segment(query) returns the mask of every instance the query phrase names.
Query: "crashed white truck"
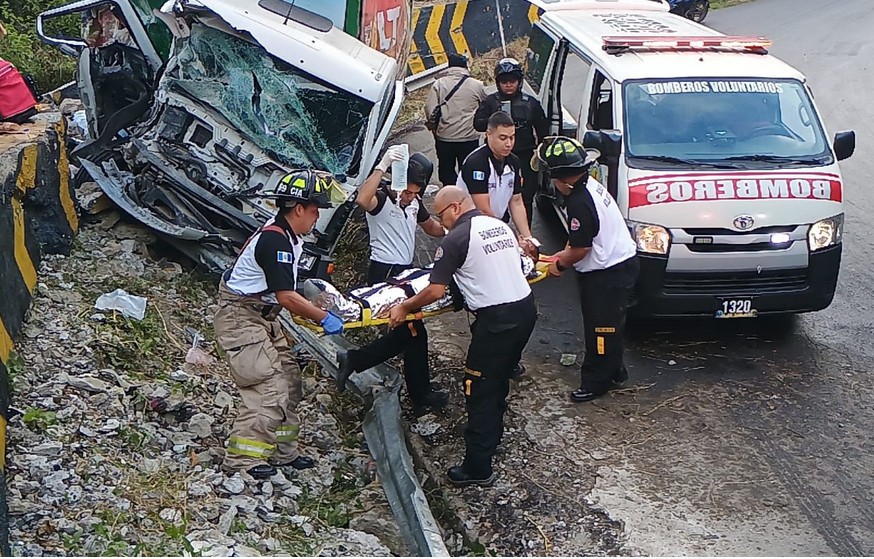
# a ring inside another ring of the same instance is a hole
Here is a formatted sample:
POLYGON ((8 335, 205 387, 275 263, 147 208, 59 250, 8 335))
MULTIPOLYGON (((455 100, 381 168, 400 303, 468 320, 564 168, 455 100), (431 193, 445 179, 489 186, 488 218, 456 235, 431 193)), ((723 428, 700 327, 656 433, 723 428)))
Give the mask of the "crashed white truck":
MULTIPOLYGON (((88 121, 88 138, 71 153, 82 169, 78 180, 93 180, 121 208, 212 270, 226 269, 249 234, 276 213, 275 205, 258 195, 295 168, 313 168, 332 172, 348 195, 363 182, 383 147, 403 101, 404 60, 377 51, 334 25, 331 19, 283 0, 170 0, 158 9, 141 0, 82 0, 42 13, 36 27, 43 40, 78 58, 77 83, 88 121), (81 18, 81 36, 69 37, 49 30, 69 17, 81 18)), ((352 200, 324 213, 305 246, 304 276, 325 275, 334 247, 353 208, 352 200)), ((396 41, 409 43, 409 30, 395 32, 396 41)), ((408 15, 408 0, 395 0, 408 15)), ((394 46, 394 52, 407 52, 409 44, 394 46)), ((392 12, 395 24, 409 21, 392 12)))

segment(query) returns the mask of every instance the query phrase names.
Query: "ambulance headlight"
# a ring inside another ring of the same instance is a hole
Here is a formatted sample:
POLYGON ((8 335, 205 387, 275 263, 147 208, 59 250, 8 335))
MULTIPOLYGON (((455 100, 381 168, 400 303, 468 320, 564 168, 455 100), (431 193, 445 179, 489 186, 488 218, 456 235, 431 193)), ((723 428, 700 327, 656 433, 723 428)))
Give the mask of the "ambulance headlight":
POLYGON ((810 228, 808 235, 808 240, 810 251, 813 252, 833 246, 841 242, 843 231, 844 217, 843 213, 839 215, 816 222, 810 228))
POLYGON ((664 227, 653 225, 633 222, 629 222, 629 226, 633 237, 639 251, 645 253, 652 254, 667 255, 669 248, 671 239, 670 234, 664 227))

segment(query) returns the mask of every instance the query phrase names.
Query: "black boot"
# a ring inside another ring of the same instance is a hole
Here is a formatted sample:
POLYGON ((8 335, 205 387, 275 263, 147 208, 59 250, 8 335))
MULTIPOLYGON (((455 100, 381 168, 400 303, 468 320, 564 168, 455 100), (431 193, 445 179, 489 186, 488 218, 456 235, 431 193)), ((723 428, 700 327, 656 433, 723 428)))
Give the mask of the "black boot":
POLYGON ((629 376, 626 367, 622 366, 617 372, 614 376, 612 380, 613 384, 618 386, 624 384, 628 380, 629 376))
POLYGON ((435 410, 444 408, 448 404, 450 397, 447 391, 431 389, 424 397, 412 399, 415 412, 416 410, 416 415, 424 415, 424 412, 429 408, 435 410))
POLYGON ((473 485, 477 485, 483 487, 488 487, 494 484, 495 476, 493 472, 487 476, 474 476, 467 473, 462 466, 452 466, 447 472, 447 476, 451 484, 457 487, 465 487, 473 485))
POLYGON ((247 470, 247 473, 257 480, 264 480, 268 479, 272 477, 277 473, 277 469, 273 466, 268 464, 261 464, 251 468, 247 470))
POLYGON ((571 400, 578 403, 591 401, 600 397, 604 395, 607 392, 594 392, 588 389, 581 388, 574 390, 571 394, 571 400))
POLYGON ((312 468, 316 465, 312 458, 303 456, 298 456, 297 458, 287 463, 279 464, 278 467, 291 467, 297 470, 302 470, 312 468))
POLYGON ((338 364, 338 368, 335 381, 338 392, 344 392, 346 389, 346 382, 354 371, 352 360, 349 352, 340 352, 337 354, 338 364))
POLYGON ((510 380, 518 381, 521 377, 525 375, 527 369, 521 363, 517 363, 517 364, 511 372, 510 375, 510 380))

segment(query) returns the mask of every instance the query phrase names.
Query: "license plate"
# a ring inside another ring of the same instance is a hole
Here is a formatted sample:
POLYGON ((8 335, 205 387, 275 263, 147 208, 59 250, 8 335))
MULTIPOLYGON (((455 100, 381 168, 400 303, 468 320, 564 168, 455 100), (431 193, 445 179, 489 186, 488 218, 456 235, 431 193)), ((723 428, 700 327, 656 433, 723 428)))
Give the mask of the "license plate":
POLYGON ((719 300, 719 305, 715 315, 716 318, 752 318, 757 317, 757 311, 754 307, 754 301, 750 298, 724 298, 719 300))

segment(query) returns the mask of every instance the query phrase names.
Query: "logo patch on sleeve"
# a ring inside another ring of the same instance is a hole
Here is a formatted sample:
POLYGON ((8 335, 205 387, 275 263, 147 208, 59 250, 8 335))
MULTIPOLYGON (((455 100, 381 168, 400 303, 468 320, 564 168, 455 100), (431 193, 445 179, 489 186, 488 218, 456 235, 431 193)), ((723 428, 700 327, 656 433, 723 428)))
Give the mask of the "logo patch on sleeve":
POLYGON ((572 219, 570 223, 570 228, 572 231, 576 231, 580 229, 581 224, 577 218, 572 218, 572 219))
POLYGON ((277 262, 282 263, 294 264, 294 256, 292 253, 281 251, 277 251, 277 262))
POLYGON ((444 252, 442 247, 438 247, 435 253, 435 261, 440 260, 443 256, 444 252))
POLYGON ((485 180, 485 173, 482 171, 474 171, 472 174, 474 180, 485 180))

